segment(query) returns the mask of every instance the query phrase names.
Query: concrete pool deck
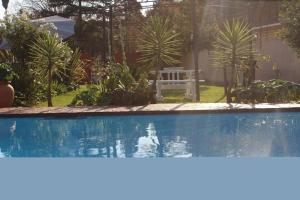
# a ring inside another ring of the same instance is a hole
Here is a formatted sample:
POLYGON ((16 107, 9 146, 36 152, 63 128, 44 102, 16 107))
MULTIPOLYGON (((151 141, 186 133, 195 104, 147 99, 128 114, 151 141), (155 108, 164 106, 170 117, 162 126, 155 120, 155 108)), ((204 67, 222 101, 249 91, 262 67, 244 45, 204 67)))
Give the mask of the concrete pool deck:
POLYGON ((120 115, 149 114, 169 114, 192 113, 217 113, 240 112, 300 112, 300 104, 257 104, 253 105, 249 104, 238 104, 216 103, 182 103, 180 104, 152 104, 143 106, 123 107, 114 107, 110 106, 104 107, 66 107, 60 108, 56 107, 48 108, 30 108, 24 107, 4 108, 0 108, 0 117, 15 117, 38 116, 67 116, 102 115, 120 115))

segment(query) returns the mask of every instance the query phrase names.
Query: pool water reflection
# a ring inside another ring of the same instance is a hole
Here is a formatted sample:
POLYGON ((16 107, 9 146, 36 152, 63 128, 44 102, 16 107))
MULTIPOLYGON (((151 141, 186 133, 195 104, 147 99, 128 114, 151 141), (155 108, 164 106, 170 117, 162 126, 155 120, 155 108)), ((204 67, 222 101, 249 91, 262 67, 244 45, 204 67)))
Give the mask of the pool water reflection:
POLYGON ((125 116, 105 116, 74 118, 0 118, 0 157, 101 157, 128 158, 177 157, 181 158, 196 157, 268 157, 300 157, 300 113, 229 113, 227 114, 198 114, 170 115, 147 115, 125 116))

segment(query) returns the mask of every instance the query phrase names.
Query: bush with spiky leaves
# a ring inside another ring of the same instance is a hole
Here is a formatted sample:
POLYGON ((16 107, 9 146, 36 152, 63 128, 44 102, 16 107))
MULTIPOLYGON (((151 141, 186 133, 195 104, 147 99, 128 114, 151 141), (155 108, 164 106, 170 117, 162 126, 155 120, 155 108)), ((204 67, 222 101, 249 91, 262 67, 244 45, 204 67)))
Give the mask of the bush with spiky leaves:
MULTIPOLYGON (((251 45, 255 38, 251 31, 249 27, 245 22, 234 19, 233 20, 225 22, 223 27, 219 31, 216 36, 216 40, 213 45, 213 50, 211 53, 211 58, 213 66, 220 66, 224 67, 224 77, 226 78, 227 73, 227 69, 230 70, 230 78, 228 88, 226 85, 227 100, 230 104, 231 100, 231 92, 232 88, 237 86, 239 71, 248 66, 244 64, 256 54, 251 47, 251 45)), ((227 80, 224 81, 227 82, 227 80)))
POLYGON ((46 33, 42 36, 38 37, 31 47, 30 53, 32 60, 30 64, 31 68, 33 69, 35 74, 42 78, 47 80, 47 98, 49 107, 53 106, 52 99, 52 93, 51 88, 52 90, 53 76, 55 75, 61 77, 65 71, 68 63, 71 57, 71 52, 70 48, 57 37, 49 33, 46 33))
POLYGON ((141 33, 141 37, 138 42, 138 49, 141 54, 139 61, 146 69, 155 69, 155 78, 153 83, 153 87, 155 87, 156 81, 158 75, 158 71, 164 66, 170 66, 175 65, 180 63, 182 45, 182 41, 180 39, 179 34, 174 31, 168 19, 166 18, 162 18, 158 16, 151 16, 144 25, 141 33))

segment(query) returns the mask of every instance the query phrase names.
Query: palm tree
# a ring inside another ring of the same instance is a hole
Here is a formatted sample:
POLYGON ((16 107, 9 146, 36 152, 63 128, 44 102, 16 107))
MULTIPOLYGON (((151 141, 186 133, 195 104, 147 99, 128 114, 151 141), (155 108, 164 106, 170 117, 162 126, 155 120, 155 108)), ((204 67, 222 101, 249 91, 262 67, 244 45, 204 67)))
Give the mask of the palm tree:
POLYGON ((213 65, 218 66, 222 66, 224 69, 224 84, 228 83, 227 82, 227 67, 230 71, 230 80, 227 87, 225 84, 226 89, 227 102, 231 104, 231 92, 232 88, 237 86, 239 76, 238 71, 247 66, 243 64, 254 54, 251 45, 255 37, 251 32, 249 26, 245 22, 234 19, 233 20, 225 22, 223 29, 219 31, 216 37, 216 40, 213 46, 214 50, 212 52, 212 57, 213 65))
POLYGON ((159 71, 163 65, 169 66, 180 63, 181 51, 182 42, 181 41, 178 33, 174 32, 172 28, 168 19, 157 16, 153 16, 148 19, 141 32, 141 36, 138 42, 138 48, 142 55, 138 62, 142 63, 145 67, 155 69, 155 75, 152 88, 155 89, 157 79, 159 71))
POLYGON ((41 78, 47 78, 47 93, 48 107, 53 107, 52 98, 52 89, 51 91, 53 76, 55 75, 59 77, 64 73, 68 62, 70 57, 70 49, 64 44, 66 43, 61 42, 59 38, 54 35, 47 33, 42 36, 38 37, 31 47, 30 53, 32 61, 30 64, 34 71, 34 73, 38 74, 41 78))

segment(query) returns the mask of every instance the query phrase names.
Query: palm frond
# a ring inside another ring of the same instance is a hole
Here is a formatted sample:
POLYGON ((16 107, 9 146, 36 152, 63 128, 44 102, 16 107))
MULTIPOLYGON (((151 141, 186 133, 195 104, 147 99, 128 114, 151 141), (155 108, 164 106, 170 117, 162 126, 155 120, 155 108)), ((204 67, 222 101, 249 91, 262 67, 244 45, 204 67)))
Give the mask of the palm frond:
POLYGON ((218 33, 215 41, 213 45, 213 50, 211 53, 211 60, 210 64, 213 66, 219 66, 223 67, 225 66, 229 66, 233 56, 237 63, 241 63, 244 59, 248 59, 251 54, 252 56, 255 52, 251 48, 254 37, 248 25, 244 22, 239 20, 233 19, 233 20, 225 22, 223 28, 218 33))
POLYGON ((141 32, 141 37, 138 41, 138 49, 140 53, 141 51, 142 56, 138 61, 143 65, 147 67, 157 67, 158 63, 161 63, 167 65, 172 65, 180 63, 181 49, 182 43, 179 38, 179 34, 173 31, 171 27, 168 19, 161 18, 158 16, 154 16, 149 18, 147 22, 144 26, 141 32))
POLYGON ((65 69, 69 51, 70 51, 64 43, 59 40, 59 38, 49 34, 45 34, 45 35, 38 37, 34 43, 30 46, 31 48, 30 52, 31 60, 30 65, 34 71, 39 73, 42 74, 47 74, 51 69, 51 73, 52 73, 58 76, 59 76, 64 73, 64 69, 65 69))

